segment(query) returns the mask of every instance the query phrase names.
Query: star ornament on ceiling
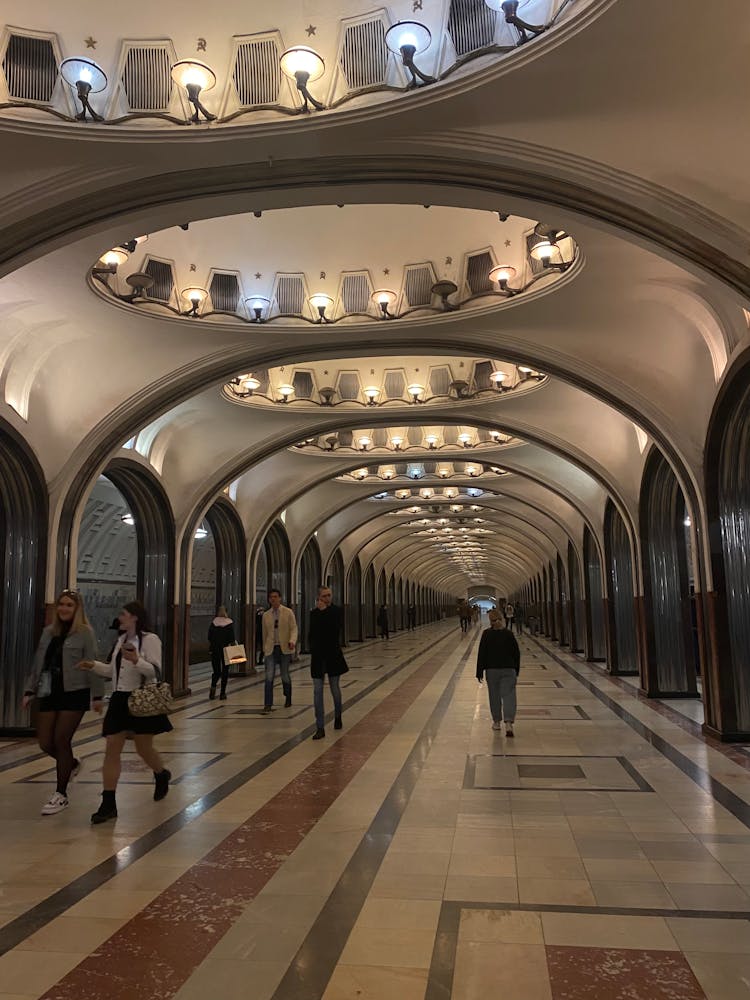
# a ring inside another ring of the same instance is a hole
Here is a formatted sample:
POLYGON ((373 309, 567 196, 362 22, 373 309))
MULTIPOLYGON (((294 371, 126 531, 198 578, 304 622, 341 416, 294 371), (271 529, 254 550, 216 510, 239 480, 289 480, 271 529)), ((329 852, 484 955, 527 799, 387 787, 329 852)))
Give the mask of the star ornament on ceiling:
POLYGON ((259 280, 262 278, 262 273, 258 272, 255 273, 255 277, 258 281, 259 280))
POLYGON ((310 37, 316 34, 316 27, 311 24, 305 29, 308 37, 310 37))
POLYGON ((505 242, 505 247, 510 247, 511 245, 511 241, 510 239, 506 239, 505 242))
POLYGON ((90 49, 95 49, 97 44, 97 40, 95 40, 91 35, 84 40, 86 47, 90 49))

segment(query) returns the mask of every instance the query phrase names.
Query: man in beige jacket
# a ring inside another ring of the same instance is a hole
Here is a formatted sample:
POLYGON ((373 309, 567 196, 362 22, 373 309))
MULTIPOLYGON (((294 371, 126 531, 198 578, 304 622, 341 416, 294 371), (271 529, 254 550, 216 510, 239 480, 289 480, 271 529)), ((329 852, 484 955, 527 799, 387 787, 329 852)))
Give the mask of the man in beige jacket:
POLYGON ((269 714, 273 709, 273 688, 277 663, 279 665, 286 708, 292 705, 292 690, 289 666, 292 654, 295 650, 298 636, 298 629, 296 619, 292 610, 282 604, 280 590, 272 589, 269 594, 270 608, 262 615, 262 631, 265 668, 264 703, 263 714, 269 714))

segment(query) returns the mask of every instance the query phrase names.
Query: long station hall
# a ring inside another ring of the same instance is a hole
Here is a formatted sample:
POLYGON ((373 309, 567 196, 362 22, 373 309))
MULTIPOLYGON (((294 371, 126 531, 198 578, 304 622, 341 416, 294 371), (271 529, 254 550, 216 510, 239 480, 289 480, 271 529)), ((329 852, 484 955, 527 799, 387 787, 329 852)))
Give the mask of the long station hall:
POLYGON ((750 1000, 750 234, 747 4, 738 0, 400 0, 379 9, 324 0, 108 5, 3 0, 0 21, 0 942, 0 1000, 487 1000, 750 1000))

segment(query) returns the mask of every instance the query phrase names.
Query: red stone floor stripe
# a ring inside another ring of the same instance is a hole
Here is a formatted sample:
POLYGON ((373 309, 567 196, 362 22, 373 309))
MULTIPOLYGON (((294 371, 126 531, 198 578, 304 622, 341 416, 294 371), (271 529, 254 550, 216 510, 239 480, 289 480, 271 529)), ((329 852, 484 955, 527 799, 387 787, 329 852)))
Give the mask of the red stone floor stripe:
POLYGON ((443 665, 428 662, 416 671, 264 805, 47 992, 42 1000, 166 1000, 176 993, 330 807, 443 665))

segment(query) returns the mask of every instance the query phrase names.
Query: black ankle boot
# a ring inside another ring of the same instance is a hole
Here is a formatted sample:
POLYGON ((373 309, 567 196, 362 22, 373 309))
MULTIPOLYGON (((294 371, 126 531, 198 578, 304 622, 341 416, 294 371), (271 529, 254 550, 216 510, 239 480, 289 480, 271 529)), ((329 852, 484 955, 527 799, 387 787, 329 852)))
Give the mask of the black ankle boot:
POLYGON ((226 689, 222 689, 220 695, 220 700, 227 700, 227 696, 226 689))
POLYGON ((334 730, 341 730, 343 727, 342 719, 341 716, 336 716, 334 723, 334 730))
POLYGON ((210 700, 214 700, 216 696, 216 687, 215 685, 211 685, 209 692, 209 698, 210 700))
POLYGON ((291 684, 283 684, 283 691, 285 699, 284 707, 291 707, 292 703, 292 693, 291 684))
POLYGON ((115 793, 104 791, 102 794, 102 801, 97 811, 91 815, 91 824, 97 825, 118 817, 115 797, 115 793))
POLYGON ((312 738, 314 740, 319 740, 325 737, 325 730, 322 728, 318 728, 312 738))
POLYGON ((155 774, 155 778, 154 801, 159 801, 165 798, 169 790, 169 784, 171 777, 171 771, 164 769, 160 772, 155 774))

